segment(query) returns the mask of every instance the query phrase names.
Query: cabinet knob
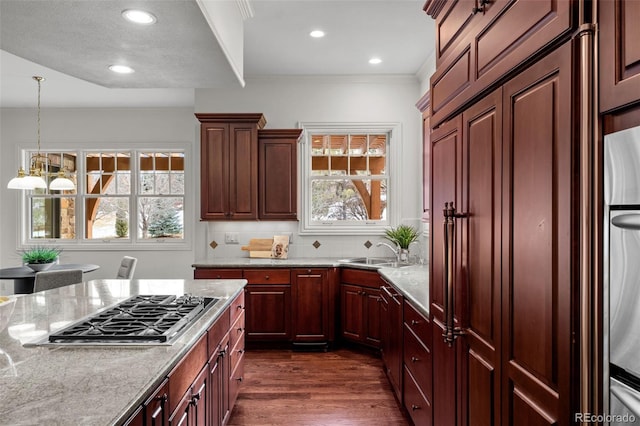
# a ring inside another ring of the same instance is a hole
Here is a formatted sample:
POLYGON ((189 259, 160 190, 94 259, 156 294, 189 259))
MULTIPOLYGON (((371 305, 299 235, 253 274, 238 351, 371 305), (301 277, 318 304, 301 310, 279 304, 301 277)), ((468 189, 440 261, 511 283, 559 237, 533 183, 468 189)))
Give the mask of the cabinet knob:
POLYGON ((243 381, 243 377, 239 377, 235 379, 239 382, 242 382, 243 381))
POLYGON ((269 280, 270 278, 270 276, 266 275, 265 278, 265 280, 269 280))
POLYGON ((220 275, 215 275, 217 276, 214 278, 219 279, 222 277, 220 275))
POLYGON ((238 329, 237 327, 237 332, 240 333, 244 330, 242 329, 244 328, 240 327, 238 329))
POLYGON ((239 310, 241 310, 245 308, 241 305, 238 305, 237 308, 239 310))
POLYGON ((411 409, 414 411, 420 409, 420 406, 413 404, 412 403, 411 409))
POLYGON ((421 322, 418 320, 411 320, 411 325, 417 325, 421 322))
POLYGON ((414 363, 419 361, 419 358, 415 357, 411 357, 411 362, 413 362, 414 363))

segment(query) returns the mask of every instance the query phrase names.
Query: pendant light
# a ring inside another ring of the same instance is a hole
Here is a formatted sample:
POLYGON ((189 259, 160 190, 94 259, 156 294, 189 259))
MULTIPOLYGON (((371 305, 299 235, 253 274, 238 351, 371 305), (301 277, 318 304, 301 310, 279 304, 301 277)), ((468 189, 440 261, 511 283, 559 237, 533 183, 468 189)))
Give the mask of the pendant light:
MULTIPOLYGON (((31 77, 37 82, 38 86, 37 111, 37 153, 30 160, 30 171, 28 176, 22 166, 19 168, 17 176, 10 180, 7 186, 10 189, 25 189, 29 190, 38 189, 46 189, 47 185, 43 177, 43 165, 46 169, 44 173, 48 172, 48 157, 41 154, 40 150, 41 146, 40 141, 40 124, 41 102, 41 84, 45 79, 39 75, 31 77)), ((75 183, 66 177, 66 173, 63 168, 58 174, 56 178, 51 182, 49 190, 75 190, 75 183)))

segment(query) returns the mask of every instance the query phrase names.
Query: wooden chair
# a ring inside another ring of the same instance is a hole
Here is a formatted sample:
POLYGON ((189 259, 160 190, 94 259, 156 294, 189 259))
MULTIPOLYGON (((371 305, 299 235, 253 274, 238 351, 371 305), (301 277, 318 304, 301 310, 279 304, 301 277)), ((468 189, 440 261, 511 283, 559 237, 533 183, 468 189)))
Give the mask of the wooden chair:
POLYGON ((134 274, 135 268, 137 263, 137 259, 129 256, 124 256, 122 260, 116 276, 117 279, 132 279, 134 274))
POLYGON ((65 270, 42 271, 35 274, 34 287, 34 292, 52 289, 82 282, 83 280, 83 271, 79 269, 69 269, 65 270))

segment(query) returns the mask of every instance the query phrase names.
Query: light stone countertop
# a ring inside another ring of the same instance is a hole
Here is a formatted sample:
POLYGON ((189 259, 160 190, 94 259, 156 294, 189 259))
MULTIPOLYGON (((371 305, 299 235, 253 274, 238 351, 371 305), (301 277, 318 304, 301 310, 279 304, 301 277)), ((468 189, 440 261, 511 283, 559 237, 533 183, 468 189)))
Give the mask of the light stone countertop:
POLYGON ((190 348, 244 288, 246 279, 232 280, 96 280, 34 294, 13 296, 14 301, 0 305, 0 425, 79 425, 104 426, 118 424, 127 419, 143 401, 147 393, 155 389, 190 348), (186 293, 222 299, 207 311, 170 346, 120 347, 22 347, 25 342, 37 340, 66 325, 136 294, 170 294, 181 295, 186 293))
POLYGON ((382 267, 374 265, 345 263, 336 258, 300 258, 278 259, 265 259, 242 257, 244 258, 220 258, 195 262, 192 266, 200 268, 241 268, 280 267, 284 268, 307 267, 344 267, 371 270, 377 270, 388 282, 392 284, 423 314, 429 317, 429 274, 427 265, 413 265, 396 268, 382 267))

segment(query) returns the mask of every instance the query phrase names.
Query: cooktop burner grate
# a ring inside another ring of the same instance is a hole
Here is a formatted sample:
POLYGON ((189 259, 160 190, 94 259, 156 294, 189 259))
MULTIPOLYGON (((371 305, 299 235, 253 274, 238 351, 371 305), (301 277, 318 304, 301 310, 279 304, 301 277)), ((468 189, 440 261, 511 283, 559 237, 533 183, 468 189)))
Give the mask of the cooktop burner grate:
POLYGON ((48 341, 53 343, 102 342, 166 342, 185 329, 186 325, 196 319, 209 307, 213 306, 219 299, 185 295, 178 297, 171 295, 136 295, 110 308, 72 324, 50 335, 48 341))

